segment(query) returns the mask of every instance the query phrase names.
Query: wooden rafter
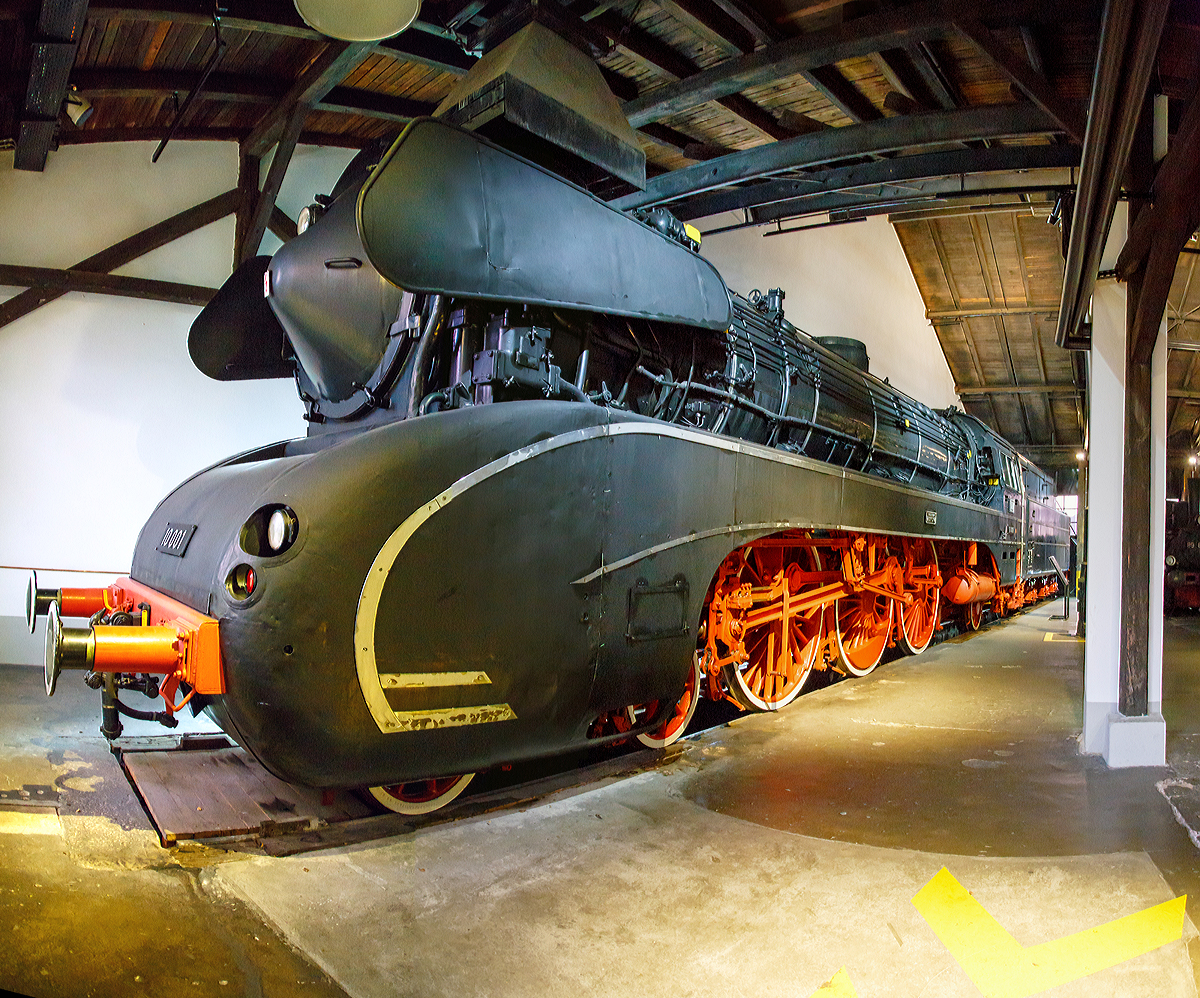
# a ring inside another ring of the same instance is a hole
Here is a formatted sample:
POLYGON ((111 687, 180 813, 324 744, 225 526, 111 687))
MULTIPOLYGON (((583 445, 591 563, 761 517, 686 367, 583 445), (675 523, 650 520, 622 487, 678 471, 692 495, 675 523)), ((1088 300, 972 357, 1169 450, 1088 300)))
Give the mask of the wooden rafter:
MULTIPOLYGON (((147 253, 237 211, 240 192, 235 188, 153 225, 76 264, 69 270, 96 273, 107 273, 147 253)), ((31 288, 0 304, 0 328, 62 296, 67 291, 50 288, 31 288)))
POLYGON ((89 292, 148 300, 154 300, 202 306, 209 302, 217 289, 168 281, 129 277, 76 269, 63 270, 26 266, 0 265, 0 285, 55 291, 62 293, 73 291, 89 292))
MULTIPOLYGON (((370 51, 377 52, 443 72, 461 75, 476 61, 433 26, 417 20, 410 29, 397 36, 370 45, 370 51)), ((223 27, 229 30, 322 42, 328 41, 327 37, 308 26, 299 16, 291 3, 280 3, 269 0, 245 0, 221 17, 223 27)), ((180 24, 211 24, 212 6, 202 0, 126 0, 120 4, 90 4, 90 15, 98 19, 168 21, 180 24)))
POLYGON ((303 108, 306 113, 346 77, 369 53, 369 45, 353 43, 330 42, 297 79, 277 105, 262 118, 242 143, 242 154, 262 156, 277 142, 294 115, 297 108, 303 108))
POLYGON ((981 22, 971 19, 958 19, 954 24, 960 34, 974 45, 1030 99, 1058 122, 1071 140, 1081 145, 1084 139, 1085 124, 1082 115, 1054 92, 1047 80, 994 36, 981 22))
POLYGON ((750 53, 731 58, 676 83, 657 88, 623 106, 634 127, 687 110, 691 107, 790 75, 818 70, 845 59, 870 55, 886 49, 901 48, 944 37, 951 28, 951 22, 939 5, 917 4, 909 7, 854 19, 832 28, 773 43, 750 53))
POLYGON ((968 137, 995 137, 1040 134, 1057 130, 1040 109, 1032 105, 1001 105, 892 118, 861 125, 830 129, 730 154, 718 160, 670 172, 649 182, 645 190, 618 199, 612 204, 624 209, 665 202, 730 184, 751 180, 801 166, 814 166, 843 159, 907 148, 944 144, 968 137))
MULTIPOLYGON (((700 70, 696 64, 650 34, 610 10, 599 15, 587 23, 601 30, 620 49, 657 70, 679 79, 691 77, 700 70)), ((768 111, 742 95, 730 94, 720 98, 716 101, 768 138, 779 139, 794 136, 797 132, 784 126, 768 111)))
POLYGON ((237 261, 242 262, 255 255, 268 226, 282 182, 309 112, 357 66, 370 53, 368 44, 331 42, 300 75, 281 101, 262 118, 240 146, 242 157, 262 157, 271 146, 276 146, 267 178, 245 225, 243 236, 235 251, 237 261))
MULTIPOLYGON (((144 96, 159 96, 191 91, 197 83, 201 74, 193 71, 83 69, 74 71, 71 76, 72 83, 90 98, 101 96, 135 97, 144 96)), ((436 104, 360 88, 335 86, 321 99, 313 103, 313 111, 325 111, 402 122, 433 113, 436 104)), ((290 84, 256 75, 228 73, 212 73, 205 83, 201 99, 235 103, 279 105, 287 95, 290 84)))

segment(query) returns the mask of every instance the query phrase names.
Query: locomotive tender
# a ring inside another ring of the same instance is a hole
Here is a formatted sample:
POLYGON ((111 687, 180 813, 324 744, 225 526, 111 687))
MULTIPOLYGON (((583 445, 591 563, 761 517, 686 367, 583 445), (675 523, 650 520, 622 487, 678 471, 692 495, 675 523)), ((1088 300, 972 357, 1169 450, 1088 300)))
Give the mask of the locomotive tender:
POLYGON ((814 669, 866 675, 892 643, 918 654, 944 619, 977 629, 985 609, 1001 615, 1054 591, 1052 554, 1065 564, 1068 522, 1055 508, 1051 480, 977 419, 956 410, 934 411, 869 374, 846 341, 817 342, 784 319, 782 293, 731 295, 690 231, 662 209, 636 218, 479 136, 431 118, 411 123, 378 164, 355 160, 332 193, 307 212, 316 220, 275 254, 242 265, 195 321, 188 346, 199 369, 219 379, 295 376, 309 435, 235 456, 184 481, 157 507, 138 539, 130 577, 100 590, 29 590, 28 623, 47 613, 46 691, 64 668, 84 669, 103 692, 105 734, 119 731, 118 711, 170 721, 183 704, 207 711, 274 774, 308 786, 364 786, 395 810, 427 810, 455 796, 477 769, 629 737, 660 746, 680 736, 700 695, 731 700, 746 710, 775 710, 794 699, 814 669), (118 701, 122 687, 165 698, 166 711, 150 716, 118 701), (91 618, 86 627, 63 627, 70 616, 91 618))

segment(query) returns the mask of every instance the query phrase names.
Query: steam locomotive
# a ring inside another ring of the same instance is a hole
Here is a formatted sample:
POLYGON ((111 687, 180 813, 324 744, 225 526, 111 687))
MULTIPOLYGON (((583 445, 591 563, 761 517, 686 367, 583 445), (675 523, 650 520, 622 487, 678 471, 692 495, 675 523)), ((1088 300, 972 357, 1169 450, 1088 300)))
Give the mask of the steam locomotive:
POLYGON ((46 687, 52 693, 62 669, 81 669, 103 693, 104 732, 119 732, 119 712, 171 722, 183 705, 208 712, 275 775, 313 787, 366 787, 396 811, 430 810, 456 795, 477 769, 631 737, 663 746, 681 735, 700 696, 730 700, 745 710, 777 710, 793 700, 813 672, 870 673, 890 644, 918 654, 946 619, 977 629, 985 611, 1003 615, 1055 590, 1051 556, 1066 564, 1068 521, 1054 509, 1052 480, 979 421, 957 410, 934 411, 871 375, 856 341, 814 340, 785 320, 782 292, 732 294, 698 250, 698 234, 663 210, 627 215, 534 163, 440 119, 417 119, 378 162, 355 160, 330 194, 306 210, 301 233, 276 253, 243 264, 194 322, 188 346, 196 366, 218 380, 294 376, 309 425, 308 435, 234 456, 189 478, 160 503, 138 538, 130 577, 98 591, 29 589, 28 623, 47 615, 46 687), (164 712, 138 712, 118 699, 123 688, 165 698, 164 712), (63 617, 89 617, 87 627, 64 627, 63 617))
POLYGON ((1200 491, 1193 486, 1194 479, 1188 477, 1182 501, 1167 503, 1164 587, 1164 610, 1168 615, 1184 610, 1200 610, 1200 491))

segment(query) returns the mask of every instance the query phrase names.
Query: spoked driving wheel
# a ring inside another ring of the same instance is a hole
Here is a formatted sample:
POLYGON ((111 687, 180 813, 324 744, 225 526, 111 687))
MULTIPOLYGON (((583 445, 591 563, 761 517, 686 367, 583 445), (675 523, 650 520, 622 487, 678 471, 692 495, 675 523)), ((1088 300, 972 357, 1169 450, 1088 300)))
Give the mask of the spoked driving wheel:
MULTIPOLYGON (((684 690, 673 709, 665 718, 660 726, 654 730, 637 734, 638 741, 651 748, 664 748, 674 743, 683 735, 695 712, 699 696, 702 676, 700 668, 700 651, 694 654, 684 690)), ((659 701, 653 701, 645 705, 627 708, 626 717, 630 725, 636 724, 641 718, 653 716, 659 710, 659 701)))
POLYGON ((800 693, 819 655, 823 630, 823 614, 821 605, 805 606, 804 592, 815 587, 814 577, 820 570, 816 554, 811 547, 778 546, 750 548, 740 576, 742 581, 750 584, 753 603, 741 619, 745 659, 727 664, 722 671, 730 694, 744 708, 757 711, 777 710, 791 702, 800 693))
POLYGON ((470 782, 475 774, 469 773, 463 775, 412 781, 404 783, 369 788, 373 797, 389 810, 404 814, 425 814, 441 808, 459 796, 470 782))
POLYGON ((840 665, 853 676, 864 676, 870 673, 880 661, 891 629, 893 601, 890 597, 869 592, 863 592, 836 600, 832 609, 836 630, 837 647, 840 665))
POLYGON ((969 627, 972 631, 978 631, 981 625, 984 610, 984 606, 982 602, 977 602, 966 605, 966 620, 969 627))
POLYGON ((940 606, 940 594, 938 565, 935 547, 929 539, 905 539, 903 545, 905 564, 903 569, 904 593, 913 597, 910 604, 899 603, 897 607, 900 617, 902 639, 905 650, 911 654, 919 654, 928 647, 938 623, 940 606))

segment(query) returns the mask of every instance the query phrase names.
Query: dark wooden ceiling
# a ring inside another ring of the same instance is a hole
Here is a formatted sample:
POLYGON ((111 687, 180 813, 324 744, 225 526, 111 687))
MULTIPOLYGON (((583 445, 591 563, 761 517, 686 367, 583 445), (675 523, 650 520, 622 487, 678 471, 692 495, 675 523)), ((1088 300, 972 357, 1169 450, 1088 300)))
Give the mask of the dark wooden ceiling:
MULTIPOLYGON (((1063 285, 1061 226, 1046 223, 1055 202, 1074 193, 1096 68, 1104 3, 1083 0, 907 3, 879 0, 425 0, 417 23, 397 37, 370 44, 337 43, 308 28, 287 1, 223 0, 219 51, 212 6, 197 0, 129 0, 115 5, 76 0, 7 0, 0 8, 0 56, 11 69, 0 77, 0 144, 13 148, 16 168, 37 170, 61 145, 139 139, 216 139, 241 143, 242 178, 219 209, 238 212, 239 256, 253 251, 267 226, 286 238, 290 224, 273 202, 295 142, 357 147, 393 137, 412 117, 429 114, 481 55, 531 19, 538 19, 592 55, 634 127, 648 159, 645 191, 612 180, 593 189, 621 209, 664 204, 685 220, 736 210, 745 225, 805 218, 837 221, 886 211, 894 223, 966 406, 1044 464, 1070 464, 1083 437, 1083 363, 1053 343, 1063 285), (95 110, 80 128, 62 110, 70 86, 95 110), (264 178, 257 164, 278 143, 274 167, 264 178)), ((1200 15, 1194 5, 1175 0, 1155 60, 1152 89, 1170 96, 1172 128, 1200 78, 1200 15)), ((1200 394, 1200 349, 1192 345, 1171 353, 1172 427, 1194 418, 1200 394)), ((1172 298, 1173 338, 1200 341, 1200 281, 1193 279, 1196 255, 1185 256, 1172 298)))

